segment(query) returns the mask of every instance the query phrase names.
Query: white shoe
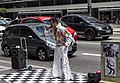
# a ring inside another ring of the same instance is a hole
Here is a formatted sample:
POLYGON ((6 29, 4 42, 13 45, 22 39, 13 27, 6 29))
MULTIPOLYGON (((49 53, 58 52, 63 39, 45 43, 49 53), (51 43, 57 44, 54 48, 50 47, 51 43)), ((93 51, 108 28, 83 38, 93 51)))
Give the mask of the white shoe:
POLYGON ((73 80, 73 76, 72 78, 65 78, 65 80, 72 81, 73 80))

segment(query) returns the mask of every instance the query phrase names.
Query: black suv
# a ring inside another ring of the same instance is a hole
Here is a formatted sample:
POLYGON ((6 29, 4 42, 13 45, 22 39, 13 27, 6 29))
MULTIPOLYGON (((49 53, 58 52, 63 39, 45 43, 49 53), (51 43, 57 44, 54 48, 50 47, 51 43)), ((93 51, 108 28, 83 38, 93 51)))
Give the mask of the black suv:
MULTIPOLYGON (((10 56, 11 54, 11 50, 13 47, 17 47, 19 46, 20 48, 20 39, 21 37, 25 37, 27 42, 28 54, 28 55, 32 55, 39 56, 37 57, 41 60, 45 60, 49 59, 48 56, 53 56, 54 50, 56 45, 55 43, 55 39, 54 41, 53 36, 45 36, 44 31, 46 26, 49 26, 46 24, 39 24, 33 23, 31 24, 20 24, 12 25, 6 29, 2 36, 3 40, 1 44, 2 50, 3 51, 5 56, 10 56)), ((69 53, 67 54, 72 55, 77 49, 77 45, 78 44, 74 43, 75 44, 69 47, 69 53)))
POLYGON ((88 40, 92 40, 96 38, 94 37, 102 37, 103 39, 107 39, 113 34, 113 30, 110 25, 106 24, 91 16, 84 14, 70 14, 72 15, 67 15, 62 17, 61 20, 66 23, 66 24, 72 28, 77 32, 78 36, 83 37, 84 37, 88 40))

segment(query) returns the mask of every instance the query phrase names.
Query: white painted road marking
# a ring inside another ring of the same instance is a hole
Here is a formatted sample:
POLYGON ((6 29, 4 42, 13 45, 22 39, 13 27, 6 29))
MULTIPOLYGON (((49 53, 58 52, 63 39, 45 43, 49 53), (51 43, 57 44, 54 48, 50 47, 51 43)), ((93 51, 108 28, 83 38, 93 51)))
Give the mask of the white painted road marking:
POLYGON ((101 54, 97 54, 87 53, 82 53, 82 55, 94 56, 101 56, 101 54))
POLYGON ((77 41, 78 44, 101 44, 101 42, 96 42, 98 43, 94 42, 83 42, 85 41, 81 42, 82 41, 77 41))

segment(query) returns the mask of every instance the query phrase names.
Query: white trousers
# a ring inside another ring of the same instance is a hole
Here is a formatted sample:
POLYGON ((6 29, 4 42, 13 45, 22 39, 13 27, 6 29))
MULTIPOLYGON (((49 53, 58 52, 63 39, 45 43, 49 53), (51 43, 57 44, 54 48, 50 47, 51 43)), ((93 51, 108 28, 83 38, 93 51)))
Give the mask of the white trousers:
POLYGON ((62 75, 61 74, 61 70, 62 70, 65 77, 65 79, 71 79, 72 78, 71 71, 68 59, 68 55, 67 57, 68 53, 68 47, 64 46, 59 46, 61 47, 56 47, 54 54, 54 58, 53 67, 53 77, 61 77, 62 75), (61 63, 62 63, 62 64, 61 65, 61 63))

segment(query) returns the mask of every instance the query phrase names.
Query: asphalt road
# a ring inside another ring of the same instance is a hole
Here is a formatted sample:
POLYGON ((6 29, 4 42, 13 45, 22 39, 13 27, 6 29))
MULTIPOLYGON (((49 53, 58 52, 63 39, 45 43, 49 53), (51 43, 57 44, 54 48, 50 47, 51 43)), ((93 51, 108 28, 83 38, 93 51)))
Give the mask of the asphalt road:
MULTIPOLYGON (((70 62, 70 64, 72 71, 82 73, 95 72, 96 70, 100 70, 101 66, 100 68, 101 60, 101 43, 102 39, 97 39, 93 41, 87 41, 84 39, 79 39, 79 41, 77 41, 78 47, 78 49, 76 53, 75 52, 73 56, 69 58, 70 62)), ((29 64, 36 68, 39 68, 43 67, 48 68, 52 68, 53 61, 40 61, 35 57, 30 57, 29 60, 29 64)), ((4 70, 11 69, 11 58, 9 57, 5 57, 4 58, 3 53, 0 49, 0 74, 4 73, 6 72, 1 72, 4 70)), ((116 34, 109 38, 111 39, 108 40, 112 40, 116 39, 120 40, 119 35, 119 34, 120 33, 116 34)))

